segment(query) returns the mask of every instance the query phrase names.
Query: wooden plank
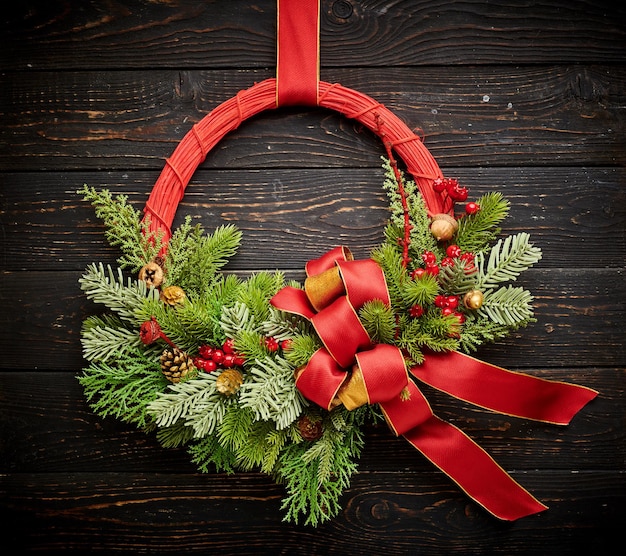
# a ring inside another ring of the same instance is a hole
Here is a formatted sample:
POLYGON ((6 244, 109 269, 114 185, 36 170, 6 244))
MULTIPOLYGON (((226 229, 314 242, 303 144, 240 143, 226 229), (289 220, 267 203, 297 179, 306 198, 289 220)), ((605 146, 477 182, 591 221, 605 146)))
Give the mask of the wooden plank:
MULTIPOLYGON (((523 283, 534 295, 537 321, 494 345, 486 346, 479 352, 493 364, 517 367, 556 367, 605 365, 612 366, 626 365, 626 355, 623 340, 626 287, 621 269, 550 270, 527 270, 523 283)), ((82 365, 80 342, 80 326, 84 317, 102 310, 85 299, 77 283, 81 272, 7 272, 0 274, 0 304, 3 308, 0 332, 0 350, 3 354, 0 369, 79 369, 82 365), (14 349, 14 345, 23 346, 18 350, 14 349)), ((293 275, 303 279, 305 275, 301 272, 293 275)))
POLYGON ((338 518, 315 529, 281 522, 280 501, 282 490, 263 477, 253 474, 230 476, 200 476, 184 474, 140 474, 129 471, 124 473, 60 474, 16 474, 0 477, 0 490, 5 542, 22 552, 109 554, 113 552, 153 553, 214 552, 225 555, 277 554, 287 549, 289 554, 306 555, 372 554, 382 550, 390 556, 426 553, 433 556, 471 553, 510 556, 529 554, 546 556, 611 553, 621 527, 625 488, 624 474, 616 472, 576 473, 515 473, 515 477, 551 506, 547 512, 511 523, 500 522, 472 503, 441 474, 396 472, 358 475, 342 500, 344 508, 338 518))
MULTIPOLYGON (((388 1, 323 0, 321 12, 321 59, 323 67, 430 65, 570 63, 625 61, 626 13, 621 3, 607 0, 574 0, 570 2, 535 2, 525 5, 501 1, 485 3, 478 0, 468 0, 461 5, 444 2, 394 2, 391 7, 388 1)), ((93 1, 76 6, 56 0, 43 3, 23 2, 12 5, 0 22, 0 66, 9 70, 54 69, 168 67, 263 67, 275 65, 276 2, 252 3, 241 0, 201 3, 190 0, 150 3, 134 0, 113 3, 93 1)))
MULTIPOLYGON (((470 67, 389 68, 386 72, 368 68, 333 70, 325 77, 372 96, 425 136, 425 143, 442 167, 461 166, 596 166, 625 164, 623 107, 626 103, 626 69, 620 66, 470 67)), ((225 100, 271 74, 267 71, 139 71, 103 72, 41 72, 13 74, 3 88, 0 117, 0 167, 3 171, 111 169, 159 169, 192 125, 225 100)), ((269 163, 277 167, 334 167, 377 166, 382 149, 372 133, 363 131, 353 122, 326 110, 290 109, 264 114, 246 123, 222 141, 210 155, 205 168, 267 168, 269 163)))
MULTIPOLYGON (((191 215, 209 231, 220 224, 236 224, 244 233, 242 248, 229 266, 233 270, 280 267, 298 269, 310 258, 340 243, 348 244, 358 255, 364 257, 380 243, 388 214, 388 205, 382 188, 383 172, 381 167, 368 169, 277 169, 222 171, 198 170, 180 206, 175 225, 179 224, 185 215, 191 215)), ((621 267, 626 259, 626 238, 622 232, 626 223, 626 171, 622 168, 450 168, 448 175, 456 177, 469 187, 472 199, 490 191, 500 191, 511 203, 510 215, 503 225, 503 236, 526 230, 543 250, 543 258, 538 267, 544 269, 621 267)), ((0 204, 5 222, 0 270, 81 270, 92 260, 115 264, 120 252, 106 244, 103 227, 90 206, 76 192, 84 184, 126 195, 137 210, 142 211, 155 176, 147 172, 78 172, 69 174, 54 172, 5 173, 4 180, 10 186, 0 189, 0 204)))
MULTIPOLYGON (((143 473, 195 473, 197 469, 184 449, 163 449, 153 434, 145 434, 132 425, 122 423, 112 418, 102 419, 91 412, 80 385, 72 372, 24 371, 19 372, 0 372, 0 414, 5 446, 0 464, 0 473, 47 473, 124 472, 130 470, 143 473)), ((532 369, 525 372, 548 379, 584 385, 600 392, 599 397, 582 409, 569 426, 556 426, 519 419, 487 411, 457 400, 418 383, 438 416, 456 425, 483 447, 507 470, 536 470, 620 471, 626 456, 626 438, 621 424, 626 416, 624 368, 555 368, 543 371, 532 369)), ((365 426, 365 447, 359 462, 359 470, 364 472, 431 471, 435 468, 403 439, 395 437, 385 424, 365 426)))

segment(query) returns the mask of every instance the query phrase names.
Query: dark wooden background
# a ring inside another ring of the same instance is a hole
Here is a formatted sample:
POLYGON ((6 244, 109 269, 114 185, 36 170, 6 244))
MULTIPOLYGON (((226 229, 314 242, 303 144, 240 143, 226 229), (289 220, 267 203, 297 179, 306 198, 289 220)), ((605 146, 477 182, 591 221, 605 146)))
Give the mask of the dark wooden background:
MULTIPOLYGON (((90 412, 75 377, 83 365, 79 340, 81 321, 95 309, 82 296, 76 281, 90 261, 116 262, 117 253, 106 245, 101 224, 76 192, 84 183, 126 194, 140 209, 171 152, 194 122, 241 89, 275 74, 275 1, 99 0, 23 0, 3 7, 0 24, 0 544, 3 555, 27 553, 179 553, 226 554, 545 555, 612 554, 622 544, 626 501, 625 384, 626 12, 623 2, 596 0, 482 1, 322 0, 321 77, 370 94, 424 134, 425 141, 447 175, 461 179, 476 195, 498 189, 513 202, 504 233, 528 230, 545 254, 540 264, 522 277, 535 296, 537 323, 478 354, 482 359, 516 370, 593 387, 601 394, 564 428, 492 414, 425 389, 436 413, 461 427, 551 509, 511 524, 499 522, 478 507, 412 448, 383 428, 369 430, 359 472, 343 499, 344 510, 335 521, 315 529, 282 523, 279 508, 282 489, 262 474, 199 475, 183 450, 162 450, 153 437, 112 420, 100 420, 90 412)), ((378 140, 354 123, 328 111, 291 109, 258 116, 221 142, 193 178, 176 220, 192 213, 207 227, 232 221, 245 232, 243 246, 229 268, 234 271, 281 268, 300 278, 304 261, 337 244, 348 243, 359 258, 380 241, 386 214, 378 140)))

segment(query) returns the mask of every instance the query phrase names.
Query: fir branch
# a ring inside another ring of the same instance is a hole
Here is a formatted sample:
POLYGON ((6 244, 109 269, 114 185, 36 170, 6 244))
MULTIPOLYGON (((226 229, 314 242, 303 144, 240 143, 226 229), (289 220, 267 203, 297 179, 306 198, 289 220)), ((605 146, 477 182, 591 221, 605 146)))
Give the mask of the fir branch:
POLYGON ((159 295, 158 290, 148 287, 144 281, 133 280, 129 278, 126 282, 120 267, 115 273, 109 264, 106 268, 102 263, 97 264, 93 263, 88 266, 86 271, 79 280, 80 287, 86 294, 87 298, 105 306, 116 313, 121 319, 139 324, 143 321, 141 317, 137 318, 144 304, 151 299, 158 299, 159 295))
POLYGON ((261 325, 261 329, 266 337, 273 337, 279 341, 290 339, 297 335, 310 334, 313 332, 313 328, 309 321, 297 315, 282 311, 270 306, 269 317, 261 325))
POLYGON ((296 420, 302 411, 303 405, 303 399, 293 380, 294 369, 290 363, 279 355, 275 357, 267 357, 262 360, 257 360, 249 370, 249 376, 240 389, 240 403, 242 407, 250 409, 257 420, 269 420, 274 421, 277 429, 284 429, 296 420))
POLYGON ((223 418, 217 429, 217 437, 221 445, 236 453, 240 448, 246 444, 252 427, 254 417, 253 413, 249 408, 243 407, 237 403, 233 403, 229 405, 223 418))
POLYGON ((402 266, 402 254, 394 246, 384 243, 372 251, 371 257, 382 269, 386 280, 392 306, 401 309, 407 309, 403 297, 405 286, 409 279, 406 269, 402 266))
POLYGON ((487 262, 483 253, 477 253, 476 258, 476 264, 478 271, 476 287, 484 292, 495 287, 502 282, 515 280, 521 272, 529 268, 541 259, 541 250, 530 243, 530 236, 527 232, 508 236, 503 242, 502 238, 492 247, 487 262))
POLYGON ((264 472, 271 473, 275 465, 277 456, 274 452, 278 450, 279 453, 288 438, 287 428, 281 431, 277 431, 272 421, 254 421, 251 426, 249 435, 246 443, 239 447, 236 456, 237 467, 245 471, 249 471, 260 466, 264 472), (270 443, 270 435, 277 434, 279 441, 276 437, 272 437, 272 443, 270 443), (273 452, 268 459, 268 452, 273 452))
POLYGON ((310 359, 315 352, 322 347, 321 341, 316 334, 300 334, 293 337, 290 348, 284 352, 285 359, 289 362, 294 369, 296 369, 307 364, 310 359))
POLYGON ((220 322, 221 327, 226 336, 230 338, 236 338, 239 332, 256 330, 255 320, 248 307, 244 303, 237 301, 231 306, 224 306, 221 313, 220 322))
POLYGON ((186 444, 194 438, 194 430, 181 421, 179 421, 168 427, 159 427, 157 430, 157 439, 164 448, 175 448, 186 444))
POLYGON ((474 352, 481 345, 488 342, 493 342, 507 336, 515 327, 497 323, 492 321, 485 317, 476 317, 471 314, 463 325, 463 330, 460 340, 460 349, 466 353, 474 352))
POLYGON ((376 299, 365 303, 359 311, 359 318, 373 343, 392 343, 396 328, 396 323, 394 314, 390 307, 381 301, 376 299))
POLYGON ((101 219, 106 227, 105 236, 111 246, 118 246, 123 255, 117 260, 121 268, 129 268, 132 272, 136 272, 156 256, 160 250, 162 234, 156 234, 149 231, 149 220, 142 221, 141 213, 128 204, 128 197, 124 195, 119 195, 114 198, 108 190, 98 191, 85 185, 78 193, 83 195, 85 200, 90 202, 94 207, 96 216, 101 219))
POLYGON ((161 372, 158 361, 147 360, 139 350, 132 349, 125 353, 120 354, 115 363, 93 362, 88 366, 78 378, 79 382, 83 387, 90 406, 96 414, 102 417, 113 416, 125 422, 133 423, 140 427, 146 427, 151 421, 147 411, 148 406, 166 386, 167 381, 161 372))
POLYGON ((456 244, 465 252, 479 253, 489 247, 490 242, 494 241, 501 231, 499 224, 507 217, 509 210, 509 202, 498 192, 491 192, 479 198, 476 202, 480 205, 480 210, 474 214, 465 216, 458 220, 459 228, 456 233, 455 240, 456 244))
POLYGON ((83 355, 86 360, 91 361, 98 360, 103 362, 112 357, 118 357, 124 354, 142 347, 142 343, 139 335, 136 329, 130 330, 124 326, 121 322, 115 324, 109 323, 95 324, 95 318, 91 317, 83 327, 81 337, 81 341, 83 349, 83 355))
POLYGON ((533 317, 533 309, 531 305, 533 298, 530 292, 520 287, 507 286, 494 291, 486 291, 482 306, 478 310, 478 314, 489 318, 498 324, 514 327, 525 326, 533 317))
POLYGON ((449 294, 454 295, 460 295, 469 291, 474 288, 477 280, 477 272, 468 272, 465 262, 457 258, 451 266, 442 266, 437 277, 437 281, 443 290, 449 294))
POLYGON ((234 473, 236 465, 236 457, 233 451, 226 448, 220 444, 215 434, 211 434, 205 436, 189 446, 188 450, 192 458, 192 462, 196 465, 201 472, 206 473, 211 471, 210 466, 213 464, 218 472, 234 473))
POLYGON ((212 433, 216 426, 221 420, 225 412, 224 397, 220 395, 215 386, 216 374, 200 374, 196 378, 175 384, 170 384, 168 391, 159 394, 157 398, 149 404, 148 410, 159 427, 167 427, 183 419, 185 424, 193 427, 195 435, 199 437, 212 433))
POLYGON ((407 309, 416 304, 423 306, 431 304, 436 296, 439 292, 439 286, 437 277, 427 273, 414 280, 406 280, 401 292, 402 304, 399 308, 403 309, 407 309))
POLYGON ((242 234, 233 224, 217 227, 212 234, 202 236, 202 228, 185 226, 177 239, 174 252, 167 260, 168 282, 179 286, 189 293, 201 294, 214 279, 218 270, 225 266, 230 258, 234 256, 240 243, 242 234))

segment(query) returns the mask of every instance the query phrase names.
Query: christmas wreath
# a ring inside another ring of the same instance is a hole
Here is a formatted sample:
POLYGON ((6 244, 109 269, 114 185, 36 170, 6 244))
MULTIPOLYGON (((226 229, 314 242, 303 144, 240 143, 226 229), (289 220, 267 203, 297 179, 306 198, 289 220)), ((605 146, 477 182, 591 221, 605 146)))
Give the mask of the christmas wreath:
POLYGON ((281 48, 287 32, 293 41, 301 41, 315 19, 303 8, 318 10, 317 1, 299 3, 282 1, 278 18, 291 14, 292 26, 280 18, 279 59, 283 51, 283 71, 221 105, 191 129, 167 163, 142 213, 131 206, 126 197, 86 186, 80 191, 104 223, 107 240, 121 251, 117 268, 91 263, 79 281, 87 297, 107 309, 86 319, 82 331, 83 354, 88 364, 79 378, 91 408, 101 417, 111 416, 155 434, 164 447, 186 447, 200 471, 261 470, 286 487, 282 506, 286 520, 316 525, 338 514, 341 495, 349 485, 364 445, 363 424, 382 420, 443 471, 472 498, 498 518, 512 520, 546 509, 460 430, 434 416, 414 379, 493 411, 563 425, 597 393, 584 387, 543 380, 495 367, 469 356, 479 345, 499 339, 533 321, 532 293, 511 283, 542 257, 526 232, 498 239, 510 203, 497 191, 469 201, 468 190, 453 179, 444 177, 422 142, 380 104, 355 91, 315 80, 314 101, 306 79, 289 77, 296 65, 281 48), (243 279, 222 270, 237 250, 242 233, 230 224, 207 233, 188 216, 176 230, 170 230, 176 208, 194 171, 218 140, 253 114, 287 104, 312 104, 334 109, 365 124, 381 138, 386 150, 383 185, 391 209, 381 243, 366 260, 354 260, 350 250, 342 245, 307 262, 305 283, 288 281, 281 272, 263 271, 243 279), (399 153, 409 173, 400 169, 393 153, 399 153))

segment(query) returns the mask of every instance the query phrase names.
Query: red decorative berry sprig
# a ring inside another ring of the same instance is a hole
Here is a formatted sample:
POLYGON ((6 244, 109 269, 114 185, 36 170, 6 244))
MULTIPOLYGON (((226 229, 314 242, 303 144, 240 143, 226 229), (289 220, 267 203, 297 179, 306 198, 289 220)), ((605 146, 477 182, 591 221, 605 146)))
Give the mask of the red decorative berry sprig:
POLYGON ((208 373, 210 373, 220 368, 242 367, 246 359, 234 349, 234 341, 229 338, 220 347, 216 347, 205 344, 201 345, 198 349, 198 356, 194 358, 193 362, 196 367, 208 373))

